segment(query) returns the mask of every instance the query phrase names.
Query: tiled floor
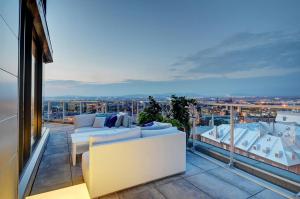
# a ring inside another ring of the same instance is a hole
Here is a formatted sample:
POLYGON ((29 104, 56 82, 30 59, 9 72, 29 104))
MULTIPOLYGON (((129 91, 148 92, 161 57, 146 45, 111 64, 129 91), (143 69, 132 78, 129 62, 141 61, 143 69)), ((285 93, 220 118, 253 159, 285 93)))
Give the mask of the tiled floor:
MULTIPOLYGON (((118 192, 101 198, 110 199, 146 199, 150 198, 155 199, 192 199, 205 198, 237 199, 241 198, 262 199, 278 199, 284 197, 274 192, 237 175, 226 169, 197 155, 187 152, 187 169, 185 173, 159 180, 118 192)), ((51 125, 50 137, 39 168, 31 193, 32 195, 56 189, 78 184, 83 182, 80 157, 77 158, 77 164, 74 168, 71 164, 70 151, 70 135, 73 129, 72 125, 51 125)))

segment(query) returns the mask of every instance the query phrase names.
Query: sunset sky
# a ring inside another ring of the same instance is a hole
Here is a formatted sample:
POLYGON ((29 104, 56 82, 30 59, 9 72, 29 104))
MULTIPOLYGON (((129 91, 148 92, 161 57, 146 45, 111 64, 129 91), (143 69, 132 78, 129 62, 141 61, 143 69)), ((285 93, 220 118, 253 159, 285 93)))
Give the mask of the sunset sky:
POLYGON ((134 94, 190 93, 208 96, 240 95, 281 96, 300 96, 300 1, 294 0, 255 0, 248 1, 232 0, 226 1, 204 0, 117 0, 92 0, 88 1, 76 0, 71 1, 63 0, 50 0, 48 4, 47 18, 54 54, 54 63, 46 65, 45 75, 46 79, 46 96, 72 95, 93 96, 112 96, 134 94))

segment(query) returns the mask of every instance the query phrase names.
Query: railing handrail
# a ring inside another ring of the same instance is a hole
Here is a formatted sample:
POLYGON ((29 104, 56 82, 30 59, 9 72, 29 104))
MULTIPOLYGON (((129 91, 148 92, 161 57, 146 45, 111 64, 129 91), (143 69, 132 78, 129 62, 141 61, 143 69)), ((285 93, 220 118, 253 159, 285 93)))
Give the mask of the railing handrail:
POLYGON ((262 105, 254 104, 247 104, 225 103, 198 103, 201 105, 218 106, 226 106, 230 107, 231 106, 235 107, 248 108, 260 108, 277 109, 283 109, 292 110, 297 109, 295 110, 300 110, 300 106, 281 105, 272 105, 260 104, 262 105))

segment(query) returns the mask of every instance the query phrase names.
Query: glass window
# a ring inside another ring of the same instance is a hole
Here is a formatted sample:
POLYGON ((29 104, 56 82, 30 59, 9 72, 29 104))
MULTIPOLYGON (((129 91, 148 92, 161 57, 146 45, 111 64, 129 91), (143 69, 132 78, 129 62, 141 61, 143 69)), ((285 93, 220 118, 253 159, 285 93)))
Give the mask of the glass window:
MULTIPOLYGON (((32 53, 31 71, 31 145, 33 150, 33 148, 35 143, 37 139, 37 114, 36 105, 36 60, 34 55, 32 53)), ((33 39, 32 46, 32 52, 34 53, 36 48, 35 47, 35 43, 33 39)))

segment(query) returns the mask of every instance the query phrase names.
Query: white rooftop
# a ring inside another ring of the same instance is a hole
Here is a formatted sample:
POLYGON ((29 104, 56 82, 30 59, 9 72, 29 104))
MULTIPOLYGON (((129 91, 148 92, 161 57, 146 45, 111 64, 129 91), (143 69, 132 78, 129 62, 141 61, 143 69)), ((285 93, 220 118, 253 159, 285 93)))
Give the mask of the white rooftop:
MULTIPOLYGON (((300 127, 292 124, 274 123, 274 125, 271 123, 258 122, 260 123, 237 124, 235 125, 234 134, 234 141, 235 147, 252 153, 270 160, 284 165, 289 166, 300 164, 300 127)), ((230 124, 223 124, 202 134, 202 136, 220 143, 230 144, 230 124)))

